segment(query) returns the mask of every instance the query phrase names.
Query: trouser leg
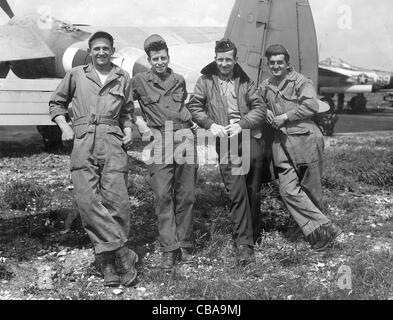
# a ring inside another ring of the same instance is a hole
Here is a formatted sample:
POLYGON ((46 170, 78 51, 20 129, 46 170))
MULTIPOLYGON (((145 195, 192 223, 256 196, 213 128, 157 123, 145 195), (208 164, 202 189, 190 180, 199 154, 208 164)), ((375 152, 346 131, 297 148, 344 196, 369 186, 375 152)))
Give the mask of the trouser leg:
POLYGON ((220 164, 219 167, 227 192, 228 192, 231 203, 229 215, 234 224, 233 237, 237 246, 242 245, 247 245, 254 246, 252 224, 252 219, 246 181, 246 175, 233 174, 240 171, 238 169, 232 162, 226 149, 225 151, 220 144, 220 140, 217 140, 216 149, 219 159, 220 164))
POLYGON ((74 192, 83 225, 91 241, 97 254, 104 252, 115 250, 123 246, 127 239, 124 234, 117 221, 110 211, 105 207, 103 199, 101 195, 100 184, 101 168, 90 159, 84 167, 72 171, 72 178, 74 185, 74 192))
POLYGON ((130 206, 127 185, 127 181, 128 173, 114 170, 108 170, 104 167, 101 179, 101 186, 102 204, 108 211, 117 225, 118 230, 124 244, 128 239, 130 228, 130 206))
POLYGON ((262 164, 263 158, 263 150, 261 145, 257 139, 251 138, 250 143, 250 170, 246 177, 246 181, 252 219, 252 223, 254 236, 254 241, 256 237, 257 237, 260 223, 260 219, 261 191, 263 168, 262 164))
POLYGON ((230 212, 229 214, 231 219, 234 223, 234 238, 237 245, 253 245, 254 241, 253 240, 252 219, 248 196, 247 192, 246 177, 242 175, 232 175, 232 165, 220 165, 220 171, 222 176, 231 201, 230 212))
POLYGON ((151 184, 155 197, 155 212, 157 216, 158 222, 157 221, 159 234, 158 240, 161 246, 161 251, 166 252, 175 250, 180 247, 176 235, 176 221, 174 211, 173 193, 174 171, 174 164, 152 164, 148 166, 151 178, 151 184))
POLYGON ((288 210, 299 226, 302 230, 305 236, 307 236, 320 226, 329 222, 329 220, 312 201, 308 195, 303 189, 300 183, 298 175, 295 169, 282 148, 280 142, 275 142, 273 146, 275 149, 274 156, 275 165, 278 172, 281 196, 288 210))
POLYGON ((307 195, 314 204, 321 212, 325 212, 325 206, 323 202, 322 193, 322 185, 321 181, 322 175, 322 161, 313 163, 302 166, 299 166, 298 171, 300 179, 300 184, 302 188, 307 195))
POLYGON ((174 191, 175 207, 176 229, 177 240, 182 248, 189 248, 193 247, 192 239, 193 223, 193 216, 192 211, 195 200, 195 165, 191 164, 183 164, 181 165, 175 164, 175 182, 174 191))

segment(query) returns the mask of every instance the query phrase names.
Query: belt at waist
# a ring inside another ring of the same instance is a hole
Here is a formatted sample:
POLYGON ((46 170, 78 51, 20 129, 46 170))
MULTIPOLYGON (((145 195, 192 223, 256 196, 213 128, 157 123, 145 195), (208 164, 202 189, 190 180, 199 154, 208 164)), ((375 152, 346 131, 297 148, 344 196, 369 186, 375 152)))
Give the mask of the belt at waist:
POLYGON ((117 120, 107 116, 101 115, 91 114, 93 115, 81 117, 73 121, 73 126, 86 125, 84 124, 93 125, 91 124, 97 125, 104 124, 114 126, 119 126, 119 120, 117 120))
MULTIPOLYGON (((174 123, 172 126, 174 131, 191 128, 191 125, 189 123, 177 124, 179 123, 174 123)), ((161 131, 165 130, 166 127, 164 126, 151 126, 152 129, 156 129, 161 131)))

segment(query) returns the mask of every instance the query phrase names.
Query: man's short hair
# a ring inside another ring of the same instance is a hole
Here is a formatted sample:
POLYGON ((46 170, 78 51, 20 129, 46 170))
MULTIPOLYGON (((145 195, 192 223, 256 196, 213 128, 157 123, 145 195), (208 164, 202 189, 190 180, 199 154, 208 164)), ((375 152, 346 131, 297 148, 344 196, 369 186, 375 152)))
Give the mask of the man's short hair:
POLYGON ((224 38, 216 42, 215 49, 215 53, 218 54, 216 53, 228 52, 233 50, 234 52, 234 58, 236 58, 237 54, 237 49, 235 44, 228 38, 224 38))
POLYGON ((169 50, 167 45, 165 41, 161 36, 157 34, 153 34, 146 39, 144 43, 144 49, 147 55, 150 57, 150 53, 151 51, 155 51, 166 50, 168 54, 169 52, 169 50))
POLYGON ((92 42, 97 39, 102 38, 104 38, 110 41, 111 46, 113 49, 114 42, 114 38, 108 33, 104 31, 97 31, 89 38, 88 42, 89 48, 91 48, 92 42))
POLYGON ((268 47, 265 53, 265 56, 268 60, 269 61, 272 56, 279 55, 284 55, 285 57, 286 62, 289 62, 290 58, 289 52, 288 51, 284 46, 279 44, 275 44, 268 47))

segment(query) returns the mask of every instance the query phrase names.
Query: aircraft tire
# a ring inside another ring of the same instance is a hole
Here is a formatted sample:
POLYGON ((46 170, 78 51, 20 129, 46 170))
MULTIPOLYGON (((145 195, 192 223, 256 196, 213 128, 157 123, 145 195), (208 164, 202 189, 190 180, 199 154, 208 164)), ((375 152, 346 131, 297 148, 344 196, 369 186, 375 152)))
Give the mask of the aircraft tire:
POLYGON ((357 113, 361 113, 366 111, 367 100, 364 96, 360 95, 355 95, 357 96, 352 97, 350 101, 349 100, 348 105, 352 111, 352 112, 357 113))

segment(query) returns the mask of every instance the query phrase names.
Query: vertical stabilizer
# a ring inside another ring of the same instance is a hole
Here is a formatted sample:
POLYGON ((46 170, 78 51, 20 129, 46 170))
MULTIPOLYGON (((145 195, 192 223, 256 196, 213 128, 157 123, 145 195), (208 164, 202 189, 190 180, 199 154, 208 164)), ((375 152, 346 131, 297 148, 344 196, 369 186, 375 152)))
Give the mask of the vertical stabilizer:
POLYGON ((311 78, 316 86, 318 85, 318 54, 317 41, 314 23, 310 6, 308 0, 236 0, 225 33, 225 37, 228 37, 237 44, 238 48, 239 63, 251 78, 258 83, 270 76, 266 63, 264 52, 269 45, 274 44, 282 44, 286 46, 291 56, 291 64, 295 69, 311 78))

